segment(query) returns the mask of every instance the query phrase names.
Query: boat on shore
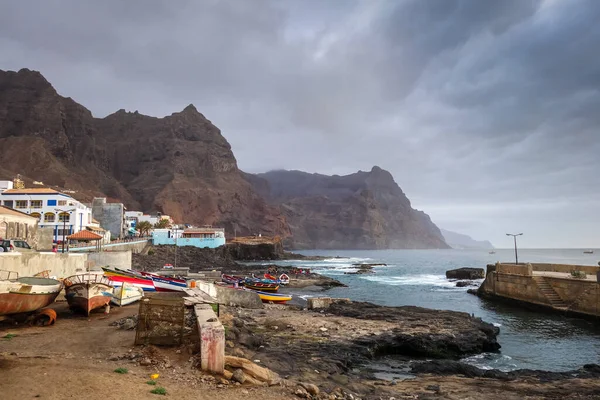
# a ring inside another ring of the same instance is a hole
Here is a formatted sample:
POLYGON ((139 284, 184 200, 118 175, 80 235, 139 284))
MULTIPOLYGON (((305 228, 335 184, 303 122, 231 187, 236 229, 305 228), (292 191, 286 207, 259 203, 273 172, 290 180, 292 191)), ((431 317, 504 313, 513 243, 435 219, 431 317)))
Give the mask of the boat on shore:
POLYGON ((18 274, 13 272, 5 274, 6 278, 0 281, 0 316, 33 312, 52 304, 62 289, 62 283, 55 279, 39 277, 26 277, 18 278, 18 274))
POLYGON ((265 283, 260 280, 247 278, 244 282, 245 287, 256 291, 271 292, 277 292, 279 289, 279 284, 275 283, 265 283))
POLYGON ((241 285, 244 283, 245 278, 240 277, 231 275, 223 274, 222 273, 221 278, 222 282, 232 285, 236 284, 241 285))
POLYGON ((157 291, 153 280, 152 279, 121 270, 119 270, 102 267, 105 276, 110 280, 113 287, 120 287, 124 283, 128 283, 134 286, 139 287, 145 291, 157 291))
POLYGON ((118 306, 124 306, 133 303, 142 299, 144 292, 142 288, 133 285, 125 282, 120 286, 113 289, 113 293, 110 302, 118 306))
POLYGON ((143 276, 149 278, 153 281, 156 291, 166 292, 170 292, 183 291, 187 286, 187 281, 184 279, 157 275, 157 274, 146 272, 139 272, 143 276))
POLYGON ((273 303, 282 304, 288 301, 292 300, 292 296, 287 294, 268 293, 266 292, 258 291, 254 291, 256 292, 263 303, 273 303))
POLYGON ((71 310, 80 310, 85 312, 88 317, 92 310, 108 305, 112 297, 113 287, 112 282, 105 276, 101 274, 91 273, 84 273, 75 275, 68 277, 63 281, 65 288, 65 296, 71 310))

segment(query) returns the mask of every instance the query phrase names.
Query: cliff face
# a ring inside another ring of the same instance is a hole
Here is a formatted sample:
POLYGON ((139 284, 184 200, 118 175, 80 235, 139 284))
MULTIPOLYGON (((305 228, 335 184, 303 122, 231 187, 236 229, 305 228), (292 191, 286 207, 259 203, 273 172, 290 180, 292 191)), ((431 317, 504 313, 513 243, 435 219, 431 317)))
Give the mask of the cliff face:
POLYGON ((95 195, 104 195, 122 200, 128 208, 146 211, 160 211, 173 217, 176 221, 223 226, 229 235, 236 229, 238 234, 245 235, 261 232, 266 235, 290 235, 287 223, 276 207, 270 206, 257 194, 238 168, 229 144, 217 128, 191 105, 180 112, 164 118, 156 118, 121 110, 103 119, 94 118, 90 111, 69 98, 61 97, 39 72, 23 69, 18 72, 0 71, 0 155, 3 161, 0 172, 6 180, 20 173, 30 180, 42 181, 46 184, 77 191, 75 197, 86 200, 95 195))
POLYGON ((292 233, 292 238, 288 239, 288 244, 297 249, 408 249, 449 248, 436 225, 432 222, 427 214, 412 208, 410 202, 395 181, 390 173, 377 167, 368 172, 361 171, 347 176, 330 176, 293 171, 273 171, 248 178, 259 193, 267 198, 271 204, 278 205, 289 223, 292 233))

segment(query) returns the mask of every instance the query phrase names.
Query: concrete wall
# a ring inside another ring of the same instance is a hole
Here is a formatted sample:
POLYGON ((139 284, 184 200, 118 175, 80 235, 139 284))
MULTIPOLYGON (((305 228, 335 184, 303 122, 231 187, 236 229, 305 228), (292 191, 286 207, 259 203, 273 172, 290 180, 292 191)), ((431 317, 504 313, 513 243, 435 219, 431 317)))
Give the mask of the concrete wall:
POLYGON ((52 250, 52 246, 54 237, 54 227, 48 226, 43 228, 38 227, 36 234, 36 244, 35 248, 39 251, 48 251, 52 250))
POLYGON ((124 269, 131 269, 132 265, 132 252, 128 250, 126 251, 98 252, 88 253, 88 261, 93 262, 96 267, 103 267, 107 266, 119 268, 124 269))
MULTIPOLYGON (((490 272, 487 276, 479 290, 485 294, 493 295, 543 306, 551 307, 550 302, 539 289, 533 277, 513 274, 507 274, 495 272, 490 272)), ((550 285, 567 305, 570 312, 592 315, 600 315, 599 289, 597 282, 566 278, 544 277, 545 281, 550 285)))
POLYGON ((263 305, 257 293, 245 290, 238 290, 224 287, 205 281, 197 280, 195 286, 212 297, 216 298, 219 303, 229 306, 237 306, 245 308, 253 308, 251 309, 263 308, 263 305))
POLYGON ((574 270, 578 271, 582 271, 590 275, 596 275, 597 272, 600 271, 600 266, 589 266, 579 265, 557 264, 551 264, 533 263, 532 265, 534 271, 545 271, 560 272, 569 273, 574 270))
POLYGON ((51 276, 56 276, 60 279, 86 270, 87 254, 77 254, 44 252, 24 253, 11 252, 9 253, 0 253, 0 270, 13 271, 18 273, 20 277, 27 276, 32 276, 45 270, 49 270, 51 276))
MULTIPOLYGON (((128 250, 135 253, 139 253, 149 244, 149 240, 143 240, 128 242, 106 244, 102 246, 102 252, 111 252, 115 251, 117 252, 124 251, 128 250)), ((95 252, 97 247, 93 246, 85 247, 70 248, 68 252, 95 252)))
POLYGON ((201 368, 202 370, 218 374, 222 374, 225 366, 225 331, 223 326, 210 306, 205 304, 199 304, 194 306, 194 311, 196 315, 198 330, 200 337, 200 346, 201 368))
POLYGON ((106 203, 106 198, 94 198, 92 205, 92 217, 98 221, 101 227, 109 231, 113 240, 124 236, 124 207, 122 203, 106 203))
POLYGON ((496 271, 499 273, 516 275, 527 276, 532 276, 533 269, 532 264, 518 264, 520 265, 512 264, 497 264, 496 271))

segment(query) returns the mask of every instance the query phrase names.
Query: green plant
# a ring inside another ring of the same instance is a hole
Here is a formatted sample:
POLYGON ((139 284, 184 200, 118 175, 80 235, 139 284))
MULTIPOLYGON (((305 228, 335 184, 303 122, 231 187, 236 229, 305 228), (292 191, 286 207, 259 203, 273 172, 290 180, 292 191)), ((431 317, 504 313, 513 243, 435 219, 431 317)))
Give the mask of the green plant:
POLYGON ((3 339, 7 339, 8 340, 13 339, 11 338, 18 336, 15 334, 9 333, 4 336, 3 335, 3 339))
POLYGON ((124 374, 128 373, 128 369, 120 367, 120 368, 115 369, 114 372, 120 374, 124 374))
POLYGON ((167 219, 161 219, 153 226, 158 229, 162 229, 169 228, 171 225, 169 220, 167 219))
POLYGON ((214 312, 217 313, 218 313, 219 309, 219 305, 217 304, 211 304, 211 306, 214 312))
POLYGON ((150 391, 150 393, 155 394, 162 395, 166 395, 166 389, 162 387, 156 387, 156 388, 150 391))
POLYGON ((150 380, 146 382, 149 386, 150 385, 154 386, 158 383, 157 382, 153 380, 150 380))
POLYGON ((153 256, 155 253, 154 249, 149 249, 147 254, 150 256, 153 256))
POLYGON ((151 223, 147 221, 142 221, 137 223, 136 228, 140 233, 142 236, 146 236, 153 227, 151 223))
POLYGON ((572 270, 570 273, 573 278, 580 279, 585 279, 587 278, 587 274, 583 271, 572 270))

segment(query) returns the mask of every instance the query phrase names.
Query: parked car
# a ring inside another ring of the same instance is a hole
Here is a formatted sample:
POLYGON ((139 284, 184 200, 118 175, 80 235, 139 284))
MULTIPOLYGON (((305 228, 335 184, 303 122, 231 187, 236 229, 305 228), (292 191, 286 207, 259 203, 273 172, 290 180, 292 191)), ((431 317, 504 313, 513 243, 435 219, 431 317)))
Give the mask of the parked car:
POLYGON ((29 245, 26 241, 19 239, 4 239, 0 241, 0 252, 9 252, 13 251, 24 252, 33 252, 34 250, 29 245))

